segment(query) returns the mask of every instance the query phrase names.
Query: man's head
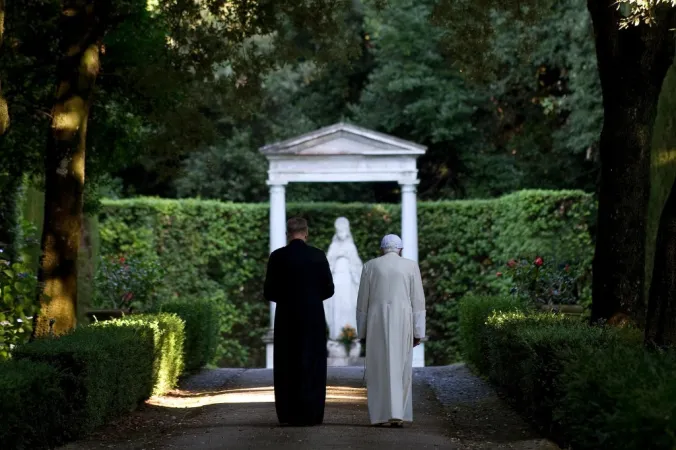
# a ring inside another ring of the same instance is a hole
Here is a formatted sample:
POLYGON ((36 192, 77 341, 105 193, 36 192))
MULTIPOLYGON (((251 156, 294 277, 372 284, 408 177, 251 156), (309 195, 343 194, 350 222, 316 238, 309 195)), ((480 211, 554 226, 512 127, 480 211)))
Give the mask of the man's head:
POLYGON ((308 236, 308 228, 307 221, 304 219, 299 217, 295 217, 287 220, 287 237, 288 241, 299 239, 306 241, 308 236))
POLYGON ((390 253, 395 253, 401 255, 403 244, 401 238, 398 236, 393 234, 389 234, 382 239, 380 248, 383 255, 390 253))

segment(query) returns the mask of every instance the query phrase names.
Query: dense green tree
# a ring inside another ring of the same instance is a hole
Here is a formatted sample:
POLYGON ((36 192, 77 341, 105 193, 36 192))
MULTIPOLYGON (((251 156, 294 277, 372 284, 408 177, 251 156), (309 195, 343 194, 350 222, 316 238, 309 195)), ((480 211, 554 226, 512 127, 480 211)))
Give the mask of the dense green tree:
MULTIPOLYGON (((340 21, 335 20, 343 5, 339 2, 316 0, 305 2, 246 3, 217 0, 164 2, 149 2, 134 0, 113 2, 62 0, 57 31, 59 47, 56 69, 57 89, 50 116, 51 126, 47 139, 44 174, 45 210, 42 234, 42 255, 39 274, 42 288, 39 297, 41 309, 35 320, 34 336, 43 336, 52 332, 59 334, 69 331, 75 324, 77 297, 77 262, 82 224, 86 160, 85 155, 87 130, 96 80, 99 75, 106 34, 117 26, 150 9, 165 27, 166 43, 178 57, 172 63, 199 79, 210 80, 219 76, 238 85, 244 93, 259 86, 258 78, 272 67, 277 58, 276 41, 266 47, 259 46, 255 36, 272 35, 280 21, 289 21, 298 27, 305 26, 312 36, 314 45, 324 44, 324 56, 335 59, 350 49, 340 39, 340 21), (213 68, 221 66, 221 74, 213 68)), ((185 134, 185 123, 181 123, 166 132, 185 134)), ((119 100, 114 106, 125 107, 119 100)))
MULTIPOLYGON (((5 133, 9 125, 9 113, 7 103, 2 94, 1 85, 0 87, 0 135, 5 133)), ((5 18, 5 0, 0 0, 0 49, 2 46, 4 34, 5 18)))

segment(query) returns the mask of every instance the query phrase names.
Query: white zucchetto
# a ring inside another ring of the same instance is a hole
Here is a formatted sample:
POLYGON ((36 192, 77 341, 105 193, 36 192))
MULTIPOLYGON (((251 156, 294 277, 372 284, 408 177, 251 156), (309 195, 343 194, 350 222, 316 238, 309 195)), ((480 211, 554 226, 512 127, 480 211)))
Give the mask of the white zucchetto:
POLYGON ((394 234, 389 234, 382 239, 380 248, 387 251, 396 251, 402 249, 403 245, 402 241, 400 237, 394 234))

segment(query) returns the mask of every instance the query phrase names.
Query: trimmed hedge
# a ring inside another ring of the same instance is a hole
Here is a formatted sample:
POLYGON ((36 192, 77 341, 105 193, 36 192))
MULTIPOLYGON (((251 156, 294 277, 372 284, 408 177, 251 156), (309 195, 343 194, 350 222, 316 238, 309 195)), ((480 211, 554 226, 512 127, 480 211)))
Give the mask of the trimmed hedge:
POLYGON ((61 389, 59 372, 47 364, 27 361, 7 361, 0 364, 0 442, 3 448, 19 450, 38 448, 52 448, 62 442, 62 429, 66 424, 67 405, 64 391, 61 389))
MULTIPOLYGON (((263 366, 265 359, 262 339, 269 326, 269 309, 261 294, 269 250, 268 204, 235 204, 213 201, 142 199, 105 201, 100 216, 101 255, 132 255, 157 254, 162 264, 169 272, 161 288, 163 297, 169 299, 211 299, 220 295, 221 321, 221 337, 215 363, 231 366, 263 366)), ((593 253, 589 231, 595 208, 592 196, 578 191, 524 191, 493 200, 422 202, 418 205, 419 237, 419 256, 428 305, 428 331, 430 340, 426 345, 426 364, 446 364, 459 360, 457 301, 469 293, 476 295, 506 294, 508 281, 496 278, 495 273, 509 258, 532 257, 536 254, 551 255, 589 269, 593 253)), ((347 217, 361 258, 365 261, 378 255, 380 238, 387 233, 400 233, 400 205, 379 205, 314 203, 287 205, 287 217, 301 215, 309 220, 311 245, 327 250, 334 232, 334 220, 341 215, 347 217)))
POLYGON ((216 352, 219 329, 219 308, 214 302, 203 300, 193 301, 175 301, 164 304, 161 309, 166 313, 172 313, 181 318, 185 325, 185 334, 183 358, 185 362, 185 371, 192 372, 198 370, 203 367, 214 358, 216 352))
POLYGON ((16 349, 12 355, 17 359, 25 359, 49 364, 61 373, 62 390, 66 393, 66 401, 69 418, 62 431, 66 439, 76 438, 90 432, 107 421, 124 413, 134 410, 140 402, 148 398, 153 391, 154 338, 152 329, 146 326, 122 325, 113 326, 90 326, 79 328, 71 334, 55 339, 45 339, 36 341, 16 349))
POLYGON ((459 334, 464 361, 472 365, 482 372, 486 372, 489 368, 484 353, 487 345, 483 331, 487 321, 494 311, 504 313, 525 311, 525 307, 518 300, 511 296, 487 296, 485 297, 467 297, 459 304, 459 334))
POLYGON ((38 340, 15 348, 12 361, 0 365, 0 441, 17 444, 11 448, 52 448, 57 444, 83 436, 109 420, 133 410, 153 394, 161 394, 175 387, 184 366, 183 353, 185 330, 184 322, 175 314, 163 313, 156 315, 147 314, 129 316, 116 320, 100 322, 80 328, 65 336, 38 340))
POLYGON ((576 449, 607 449, 627 450, 641 448, 672 450, 676 444, 676 386, 673 382, 673 375, 676 371, 676 353, 646 352, 642 346, 642 336, 637 330, 595 327, 559 315, 525 312, 517 308, 506 312, 504 300, 499 300, 494 311, 487 307, 488 302, 466 298, 461 307, 461 329, 463 333, 463 351, 475 367, 506 393, 513 404, 534 422, 556 439, 576 449), (472 332, 476 336, 464 336, 472 332))
POLYGON ((156 314, 132 315, 110 321, 99 322, 91 326, 100 327, 110 327, 129 326, 137 328, 151 328, 153 335, 154 352, 153 361, 153 395, 161 395, 176 387, 184 368, 185 322, 178 315, 166 313, 156 314))

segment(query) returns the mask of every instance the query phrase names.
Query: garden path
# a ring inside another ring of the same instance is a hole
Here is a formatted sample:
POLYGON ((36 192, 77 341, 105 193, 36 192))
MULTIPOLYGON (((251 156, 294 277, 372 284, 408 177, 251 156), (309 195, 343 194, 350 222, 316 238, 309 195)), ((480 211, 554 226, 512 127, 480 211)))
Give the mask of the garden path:
POLYGON ((272 371, 267 369, 225 369, 207 370, 186 380, 179 389, 163 397, 152 398, 138 411, 105 427, 85 440, 67 445, 63 449, 74 450, 109 448, 128 450, 183 449, 209 450, 214 449, 372 449, 498 449, 553 450, 559 447, 541 438, 516 414, 500 400, 489 386, 470 372, 464 365, 414 369, 414 423, 401 429, 369 427, 362 367, 329 368, 329 385, 324 425, 310 428, 285 428, 277 426, 272 387, 272 371))

